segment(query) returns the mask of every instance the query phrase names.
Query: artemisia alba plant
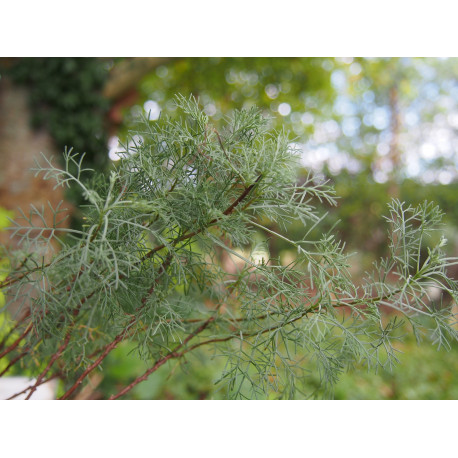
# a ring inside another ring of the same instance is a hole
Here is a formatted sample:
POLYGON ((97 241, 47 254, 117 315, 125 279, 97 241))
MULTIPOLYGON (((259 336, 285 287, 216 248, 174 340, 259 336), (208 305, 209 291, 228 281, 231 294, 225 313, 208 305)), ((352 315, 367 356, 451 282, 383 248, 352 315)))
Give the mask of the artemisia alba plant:
MULTIPOLYGON (((25 392, 29 398, 38 386, 53 377, 61 378, 65 387, 61 399, 73 398, 87 381, 89 375, 101 369, 108 354, 124 341, 132 341, 149 366, 144 375, 133 379, 110 399, 128 397, 131 389, 157 370, 170 370, 169 360, 192 362, 196 352, 211 362, 222 357, 226 363, 218 381, 230 398, 291 398, 311 395, 301 391, 302 379, 311 373, 319 373, 322 387, 331 389, 343 370, 356 362, 374 369, 397 361, 392 342, 400 337, 399 324, 403 319, 419 339, 425 334, 441 347, 458 338, 451 309, 431 301, 427 293, 433 285, 457 297, 457 284, 446 276, 446 268, 458 261, 443 254, 444 238, 429 247, 426 256, 424 246, 442 218, 440 210, 428 202, 416 208, 397 201, 391 203, 388 216, 391 226, 389 256, 377 263, 362 284, 351 279, 347 254, 332 234, 324 233, 319 241, 310 236, 324 216, 320 212, 320 203, 335 204, 333 189, 310 178, 298 182, 299 157, 285 132, 268 132, 266 122, 257 109, 235 112, 221 129, 214 127, 193 98, 178 97, 176 103, 183 116, 178 122, 164 117, 156 121, 144 120, 132 134, 123 157, 107 177, 84 168, 83 157, 69 151, 64 154, 65 166, 61 169, 43 157, 35 172, 58 186, 76 186, 85 198, 84 225, 80 230, 37 226, 33 223, 40 211, 36 208, 13 230, 20 239, 19 249, 11 254, 7 277, 0 284, 8 301, 3 311, 12 310, 9 333, 4 326, 0 352, 4 374, 21 363, 35 374, 36 380, 25 392), (286 266, 268 256, 253 256, 255 235, 258 231, 288 243, 296 253, 295 261, 286 266), (288 223, 299 220, 304 229, 302 240, 290 240, 287 233, 288 223), (56 240, 61 249, 46 263, 42 247, 56 240), (230 269, 224 259, 234 261, 230 269)), ((56 208, 55 222, 62 210, 56 208)))

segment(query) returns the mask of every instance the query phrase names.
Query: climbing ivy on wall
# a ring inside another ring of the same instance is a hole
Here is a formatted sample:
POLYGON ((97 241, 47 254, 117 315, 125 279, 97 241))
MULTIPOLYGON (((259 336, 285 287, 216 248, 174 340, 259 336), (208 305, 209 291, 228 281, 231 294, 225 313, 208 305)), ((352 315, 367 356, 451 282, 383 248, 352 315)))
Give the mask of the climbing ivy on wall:
POLYGON ((15 82, 27 86, 30 94, 30 105, 32 113, 32 125, 37 128, 46 127, 55 141, 58 149, 62 151, 67 147, 81 153, 86 153, 86 162, 97 168, 103 167, 108 163, 107 152, 107 137, 104 121, 105 115, 108 108, 108 101, 103 97, 102 90, 108 75, 108 65, 102 59, 66 57, 62 58, 22 58, 17 60, 8 72, 15 82))

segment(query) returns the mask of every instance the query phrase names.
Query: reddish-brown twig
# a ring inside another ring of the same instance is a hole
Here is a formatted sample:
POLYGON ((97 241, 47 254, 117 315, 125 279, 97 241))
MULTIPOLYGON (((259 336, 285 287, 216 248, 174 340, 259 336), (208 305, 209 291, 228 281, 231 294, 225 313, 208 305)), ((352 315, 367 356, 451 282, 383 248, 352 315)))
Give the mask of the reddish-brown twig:
POLYGON ((23 323, 30 315, 30 308, 21 318, 17 320, 15 325, 9 330, 0 343, 0 349, 1 349, 5 346, 8 339, 23 323))
POLYGON ((104 349, 104 350, 97 360, 86 368, 85 370, 76 381, 64 394, 59 400, 64 400, 69 398, 73 393, 81 384, 88 374, 94 369, 101 364, 101 363, 110 352, 124 339, 129 328, 135 321, 137 317, 133 317, 130 321, 127 327, 112 340, 104 349))
POLYGON ((12 359, 4 370, 0 373, 0 377, 1 377, 15 364, 26 355, 28 354, 28 348, 25 349, 25 350, 13 359, 12 359))
POLYGON ((9 276, 4 280, 0 282, 0 289, 2 289, 13 284, 17 282, 28 275, 34 272, 41 270, 46 267, 48 267, 51 265, 50 263, 33 269, 31 269, 24 273, 16 277, 12 278, 11 279, 11 275, 9 276))
MULTIPOLYGON (((262 178, 260 174, 253 184, 245 188, 241 195, 222 213, 226 216, 230 215, 234 210, 247 196, 262 178)), ((201 233, 205 229, 201 228, 191 233, 185 234, 174 241, 174 244, 176 244, 193 237, 201 233)), ((141 258, 141 262, 151 257, 158 251, 166 247, 163 243, 162 245, 158 246, 151 250, 141 258)), ((214 218, 205 228, 207 228, 216 224, 222 220, 222 218, 214 218)))
MULTIPOLYGON (((122 341, 127 337, 127 332, 137 319, 137 316, 134 315, 125 328, 107 345, 105 347, 101 354, 94 363, 88 366, 73 385, 64 394, 60 399, 61 400, 68 399, 79 386, 91 371, 101 364, 101 363, 110 352, 122 341)), ((141 305, 137 310, 137 311, 144 307, 148 298, 153 292, 162 274, 157 277, 148 291, 146 296, 142 298, 141 305)), ((161 266, 162 273, 163 271, 164 273, 170 264, 172 257, 173 256, 169 253, 161 266)))
MULTIPOLYGON (((71 335, 75 324, 74 320, 70 325, 67 332, 65 339, 63 343, 59 348, 57 352, 52 356, 47 366, 41 374, 39 375, 35 384, 31 389, 30 393, 26 398, 26 400, 30 399, 33 393, 47 374, 53 365, 55 361, 59 358, 67 347, 70 341, 71 335)), ((92 293, 82 299, 79 304, 77 308, 73 311, 73 315, 75 320, 81 310, 81 306, 95 294, 95 290, 92 293)))
MULTIPOLYGON (((28 327, 24 333, 11 345, 3 352, 0 354, 0 358, 7 354, 16 348, 20 341, 25 338, 30 331, 32 323, 30 323, 28 327)), ((31 314, 30 308, 25 314, 16 324, 13 329, 13 331, 19 327, 23 321, 28 318, 31 314)), ((84 268, 81 268, 79 272, 73 276, 71 282, 74 283, 84 271, 84 268)), ((91 297, 97 291, 93 291, 89 296, 83 299, 79 307, 77 308, 78 312, 76 315, 79 313, 79 308, 84 301, 91 297)), ((10 331, 7 336, 3 339, 2 343, 6 342, 6 340, 12 331, 10 331)), ((72 286, 68 285, 66 288, 66 291, 70 291, 72 286)), ((49 312, 48 311, 44 311, 45 315, 49 312)), ((49 266, 51 264, 47 264, 45 267, 49 266)), ((40 312, 39 315, 40 315, 44 312, 40 312)), ((75 310, 73 313, 75 314, 75 310)))
POLYGON ((29 324, 23 333, 7 348, 1 353, 0 354, 0 358, 2 358, 6 355, 8 354, 16 348, 24 338, 28 335, 32 328, 32 323, 29 323, 29 324))
POLYGON ((29 400, 49 371, 56 360, 60 357, 62 353, 68 345, 70 340, 71 334, 69 330, 64 342, 58 350, 52 357, 44 371, 39 375, 34 385, 30 387, 30 391, 25 400, 29 400))
MULTIPOLYGON (((31 385, 27 387, 18 393, 16 393, 8 398, 6 399, 8 400, 12 400, 31 389, 31 385)), ((56 378, 60 376, 62 374, 58 373, 51 376, 47 379, 41 382, 39 385, 42 385, 50 381, 51 380, 56 378)))
POLYGON ((170 359, 177 357, 177 351, 184 346, 194 337, 206 329, 211 322, 215 320, 214 315, 207 320, 198 328, 186 337, 181 344, 178 345, 174 350, 158 360, 154 365, 154 366, 147 370, 144 374, 137 378, 127 386, 116 394, 117 395, 113 395, 108 399, 113 400, 117 399, 125 394, 141 382, 147 379, 150 374, 154 372, 158 369, 170 359))

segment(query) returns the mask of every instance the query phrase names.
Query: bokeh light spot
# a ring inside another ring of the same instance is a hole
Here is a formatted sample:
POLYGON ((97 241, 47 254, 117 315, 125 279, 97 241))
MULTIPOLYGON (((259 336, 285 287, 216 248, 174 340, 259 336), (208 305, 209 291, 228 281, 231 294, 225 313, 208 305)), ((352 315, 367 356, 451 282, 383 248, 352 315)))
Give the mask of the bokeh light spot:
POLYGON ((152 100, 148 100, 144 103, 143 107, 148 116, 149 121, 150 120, 156 120, 158 119, 160 115, 161 109, 158 103, 152 100))
POLYGON ((265 87, 266 96, 267 95, 270 99, 274 99, 277 97, 278 97, 280 91, 279 90, 276 85, 270 84, 265 87))
POLYGON ((291 108, 290 104, 286 103, 281 103, 278 108, 278 111, 281 116, 286 116, 290 114, 291 112, 291 108))

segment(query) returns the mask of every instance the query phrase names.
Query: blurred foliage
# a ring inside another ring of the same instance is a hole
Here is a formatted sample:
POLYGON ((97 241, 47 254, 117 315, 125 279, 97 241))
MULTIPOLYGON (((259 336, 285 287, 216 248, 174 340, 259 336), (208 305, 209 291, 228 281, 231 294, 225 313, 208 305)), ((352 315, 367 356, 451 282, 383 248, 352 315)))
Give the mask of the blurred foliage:
MULTIPOLYGON (((12 324, 8 319, 8 315, 5 313, 0 313, 0 350, 2 347, 1 341, 5 345, 13 342, 18 337, 17 333, 12 333, 4 343, 3 338, 7 335, 11 328, 12 324)), ((0 231, 2 231, 11 224, 8 218, 13 218, 14 216, 13 212, 1 207, 0 208, 0 231)), ((0 252, 0 281, 3 281, 7 277, 9 268, 9 261, 4 252, 0 252)), ((0 373, 6 368, 9 362, 9 359, 0 359, 0 373)), ((2 290, 0 293, 0 312, 3 312, 3 308, 5 304, 5 296, 2 290)))
POLYGON ((340 117, 340 126, 343 134, 335 140, 339 150, 348 152, 359 161, 363 173, 374 175, 377 181, 398 180, 414 176, 423 180, 422 171, 429 170, 429 181, 437 180, 439 172, 446 170, 456 178, 455 172, 457 161, 453 139, 457 124, 458 83, 456 77, 458 70, 458 59, 414 58, 368 58, 342 59, 343 65, 333 73, 332 80, 339 96, 335 99, 333 112, 340 117), (426 152, 421 148, 424 143, 430 144, 435 152, 426 152))
POLYGON ((137 89, 138 97, 136 104, 125 108, 125 125, 119 135, 124 136, 126 128, 142 115, 151 111, 151 119, 156 119, 160 112, 173 116, 175 109, 172 98, 176 92, 196 95, 208 116, 217 124, 223 112, 242 107, 259 106, 271 120, 273 127, 284 126, 295 134, 304 151, 304 165, 320 172, 325 165, 334 176, 345 170, 375 177, 378 182, 415 177, 426 182, 447 182, 456 177, 456 130, 458 126, 458 59, 410 58, 180 58, 160 66, 145 77, 137 89))
MULTIPOLYGON (((15 213, 0 206, 0 231, 9 226, 10 222, 9 218, 13 218, 15 213)), ((0 252, 0 281, 2 281, 6 278, 9 265, 9 261, 4 255, 4 253, 0 252)), ((0 310, 4 306, 5 302, 4 294, 0 290, 0 310)), ((1 322, 0 325, 1 328, 1 322)))
MULTIPOLYGON (((386 210, 390 197, 390 182, 378 183, 371 179, 363 173, 354 175, 343 171, 339 176, 330 178, 338 196, 337 207, 326 207, 330 215, 323 222, 319 229, 315 229, 314 236, 319 237, 322 231, 330 230, 335 224, 338 235, 352 248, 358 248, 370 252, 375 257, 381 256, 385 253, 386 237, 388 226, 382 216, 386 210)), ((443 185, 436 183, 422 184, 412 179, 405 179, 399 184, 400 200, 416 206, 426 200, 434 201, 445 212, 444 223, 451 227, 458 228, 458 181, 447 185, 443 185)), ((299 223, 290 226, 291 233, 295 235, 303 229, 299 223)), ((458 248, 458 240, 451 239, 449 249, 458 248)))
POLYGON ((37 128, 46 127, 55 141, 58 149, 63 152, 65 146, 81 153, 85 152, 87 161, 97 168, 104 167, 107 163, 106 151, 107 139, 104 123, 104 117, 109 105, 101 92, 108 75, 108 67, 103 60, 92 58, 22 58, 18 59, 8 72, 15 82, 26 85, 29 90, 32 115, 32 125, 37 128))
MULTIPOLYGON (((212 358, 208 354, 198 353, 189 358, 190 363, 181 361, 169 362, 160 370, 150 375, 148 379, 134 388, 129 395, 129 399, 225 399, 226 395, 221 386, 215 386, 215 380, 224 368, 223 358, 212 358)), ((106 398, 128 384, 133 378, 142 375, 149 366, 136 354, 134 345, 124 342, 109 355, 104 365, 104 377, 98 389, 98 394, 106 398)))
POLYGON ((173 60, 167 65, 163 65, 145 77, 138 88, 139 96, 138 104, 127 110, 126 124, 133 122, 141 113, 148 110, 148 100, 158 104, 163 112, 172 116, 176 108, 172 100, 175 93, 192 94, 198 97, 206 113, 214 121, 220 120, 222 112, 227 113, 234 109, 249 108, 254 105, 264 110, 264 114, 272 118, 273 127, 284 126, 301 128, 295 134, 304 133, 297 113, 308 109, 324 117, 323 108, 330 105, 334 95, 330 70, 334 66, 331 58, 269 58, 265 57, 245 58, 186 58, 173 60), (277 110, 281 104, 287 104, 283 115, 277 110), (297 116, 286 114, 288 110, 297 116))
POLYGON ((452 351, 448 352, 443 351, 439 352, 427 344, 417 345, 415 341, 408 341, 399 347, 400 352, 399 356, 400 362, 393 372, 381 371, 377 374, 369 373, 363 368, 357 368, 347 373, 343 374, 334 394, 335 399, 372 400, 382 399, 389 400, 416 400, 420 399, 425 400, 433 399, 450 400, 458 399, 458 360, 456 356, 458 351, 458 346, 454 345, 452 351))

